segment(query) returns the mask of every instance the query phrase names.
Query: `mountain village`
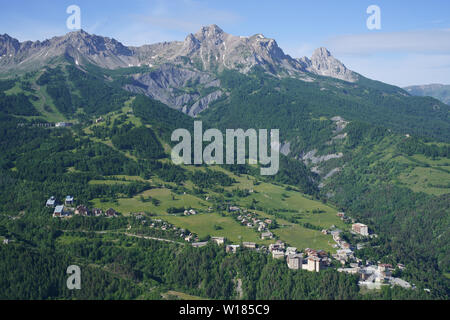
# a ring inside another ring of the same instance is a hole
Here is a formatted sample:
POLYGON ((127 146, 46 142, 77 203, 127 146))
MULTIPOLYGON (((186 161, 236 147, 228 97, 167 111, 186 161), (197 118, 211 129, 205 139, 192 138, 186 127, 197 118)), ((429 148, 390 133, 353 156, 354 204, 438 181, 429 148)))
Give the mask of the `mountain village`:
MULTIPOLYGON (((407 289, 416 288, 406 281, 392 275, 395 268, 390 264, 367 261, 364 265, 362 260, 355 256, 357 251, 365 246, 358 243, 355 247, 341 237, 342 231, 333 225, 327 230, 322 230, 322 234, 330 234, 334 242, 332 246, 337 252, 330 255, 323 250, 318 250, 307 248, 301 251, 294 247, 290 247, 280 240, 275 240, 276 236, 268 229, 273 222, 271 219, 263 219, 255 212, 236 206, 229 206, 228 211, 234 215, 237 222, 258 232, 262 240, 275 239, 269 246, 259 245, 253 242, 242 242, 238 244, 229 243, 225 237, 211 236, 208 241, 199 242, 198 236, 184 229, 179 228, 160 219, 152 219, 149 223, 145 218, 145 212, 132 214, 143 225, 147 225, 151 229, 159 229, 166 232, 170 231, 180 238, 197 248, 204 247, 211 242, 224 247, 227 253, 235 253, 239 250, 245 249, 254 250, 261 253, 271 255, 273 259, 285 260, 288 268, 292 270, 304 270, 312 272, 335 268, 339 272, 359 275, 359 285, 368 289, 379 289, 384 285, 397 285, 407 289), (341 267, 334 267, 336 261, 341 267)), ((53 218, 70 218, 76 215, 91 217, 104 217, 113 218, 121 215, 112 208, 105 211, 95 208, 91 210, 83 205, 75 206, 74 197, 69 195, 65 197, 64 204, 58 204, 57 199, 53 196, 47 200, 46 207, 54 209, 53 218)), ((338 212, 337 216, 342 220, 351 220, 351 233, 364 238, 375 238, 377 234, 371 234, 367 225, 360 223, 349 217, 343 212, 338 212)), ((183 216, 198 215, 197 211, 193 209, 183 211, 183 216)), ((403 271, 405 266, 399 263, 396 268, 403 271)), ((153 238, 158 240, 171 241, 158 238, 153 238)), ((132 228, 129 226, 128 231, 132 228)))

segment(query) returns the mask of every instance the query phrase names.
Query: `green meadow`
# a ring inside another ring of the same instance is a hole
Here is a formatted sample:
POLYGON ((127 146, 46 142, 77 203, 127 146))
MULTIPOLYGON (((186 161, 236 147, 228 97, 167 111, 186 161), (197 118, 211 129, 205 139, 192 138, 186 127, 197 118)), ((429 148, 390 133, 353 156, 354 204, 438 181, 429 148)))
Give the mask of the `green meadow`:
POLYGON ((222 216, 216 213, 207 213, 188 216, 167 216, 163 219, 175 225, 189 230, 194 233, 198 234, 202 238, 208 236, 213 236, 224 237, 234 243, 238 244, 242 241, 253 242, 266 245, 271 242, 267 240, 261 240, 259 234, 255 230, 242 225, 229 216, 222 216))

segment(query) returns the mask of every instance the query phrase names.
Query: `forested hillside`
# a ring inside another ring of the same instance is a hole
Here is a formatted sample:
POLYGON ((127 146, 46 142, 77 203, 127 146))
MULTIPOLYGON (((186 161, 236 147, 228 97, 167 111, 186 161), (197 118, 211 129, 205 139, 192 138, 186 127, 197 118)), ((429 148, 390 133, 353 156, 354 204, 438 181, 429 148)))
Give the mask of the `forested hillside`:
POLYGON ((216 75, 226 93, 198 116, 205 128, 255 128, 280 129, 281 143, 289 150, 281 156, 279 174, 263 177, 256 165, 176 166, 170 161, 171 133, 178 128, 192 130, 194 119, 151 98, 126 91, 122 87, 130 81, 130 75, 148 72, 148 68, 128 68, 108 71, 91 65, 82 67, 66 61, 0 82, 0 240, 9 240, 0 245, 0 299, 166 299, 170 290, 205 298, 231 299, 448 299, 449 291, 449 142, 450 135, 449 107, 431 98, 412 97, 400 89, 362 78, 354 83, 312 75, 313 83, 291 78, 277 78, 257 69, 247 75, 227 70, 216 75), (224 236, 229 243, 253 242, 264 248, 277 239, 300 249, 312 248, 333 254, 332 235, 320 232, 333 226, 348 232, 352 226, 335 215, 342 209, 353 218, 368 224, 377 237, 371 238, 364 249, 357 250, 363 260, 406 265, 402 276, 417 287, 408 291, 397 286, 364 293, 360 288, 357 276, 336 272, 336 265, 318 273, 288 269, 284 260, 279 261, 264 253, 240 248, 236 254, 225 252, 224 248, 211 243, 202 248, 193 248, 184 238, 191 234, 199 241, 208 241, 213 236, 224 236), (61 203, 68 194, 74 196, 77 210, 88 208, 106 212, 113 208, 113 217, 75 215, 70 218, 53 218, 53 208, 45 207, 47 199, 53 196, 61 203), (262 239, 261 232, 240 223, 232 207, 244 208, 262 220, 271 222, 272 240, 262 239), (84 291, 70 291, 65 288, 66 268, 72 263, 82 266, 84 291), (238 279, 242 284, 242 293, 235 290, 238 279), (311 150, 315 156, 304 158, 311 150))

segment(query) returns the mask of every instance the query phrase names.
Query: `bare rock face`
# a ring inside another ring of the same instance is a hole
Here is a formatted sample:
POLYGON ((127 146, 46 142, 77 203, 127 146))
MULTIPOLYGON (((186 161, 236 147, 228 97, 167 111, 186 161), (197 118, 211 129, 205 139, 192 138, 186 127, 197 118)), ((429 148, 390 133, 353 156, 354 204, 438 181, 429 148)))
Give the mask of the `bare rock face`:
POLYGON ((193 117, 197 116, 198 114, 209 107, 209 104, 219 99, 223 94, 222 90, 218 90, 202 98, 193 104, 191 108, 189 110, 188 114, 193 117))
POLYGON ((192 116, 196 116, 200 112, 210 106, 208 105, 221 97, 223 93, 220 88, 220 81, 210 74, 206 73, 179 67, 171 64, 164 64, 149 73, 140 74, 133 76, 133 81, 129 84, 125 85, 125 89, 131 92, 143 94, 160 101, 171 107, 182 111, 192 116))
POLYGON ((0 35, 0 57, 2 57, 12 55, 17 53, 20 49, 20 45, 19 41, 13 38, 6 34, 2 35, 0 35))
POLYGON ((280 153, 286 156, 288 156, 291 152, 290 148, 291 146, 290 142, 286 142, 282 144, 280 148, 280 153))
POLYGON ((339 79, 350 82, 354 82, 358 80, 358 75, 352 71, 346 68, 345 65, 331 55, 331 54, 327 49, 322 47, 315 50, 311 58, 311 59, 306 58, 299 59, 300 63, 310 72, 318 75, 336 78, 339 79))

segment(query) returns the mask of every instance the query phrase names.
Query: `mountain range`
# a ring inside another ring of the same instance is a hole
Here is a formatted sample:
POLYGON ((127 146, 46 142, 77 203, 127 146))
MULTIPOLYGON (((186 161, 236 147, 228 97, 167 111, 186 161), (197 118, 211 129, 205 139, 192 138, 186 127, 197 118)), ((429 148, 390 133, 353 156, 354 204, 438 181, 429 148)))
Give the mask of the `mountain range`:
MULTIPOLYGON (((73 32, 43 41, 29 41, 21 42, 6 34, 0 36, 0 73, 5 77, 39 71, 51 67, 69 63, 85 73, 99 77, 108 83, 117 85, 133 94, 143 94, 196 118, 212 105, 224 100, 230 101, 230 94, 235 88, 223 83, 226 72, 236 72, 245 76, 251 76, 255 71, 283 82, 291 79, 299 82, 301 90, 311 87, 313 96, 304 101, 305 106, 318 99, 339 99, 339 112, 330 110, 330 118, 337 115, 360 118, 363 114, 367 114, 366 120, 377 119, 375 123, 395 127, 400 130, 398 113, 405 113, 405 118, 423 114, 445 124, 448 117, 447 106, 441 105, 434 100, 411 98, 408 92, 400 88, 368 79, 357 73, 348 69, 325 48, 318 48, 310 58, 294 58, 284 53, 275 40, 266 38, 261 33, 249 37, 229 35, 216 25, 203 26, 196 34, 188 34, 184 41, 164 42, 136 47, 126 46, 114 39, 90 34, 82 30, 73 32)), ((428 132, 435 131, 434 137, 441 136, 435 126, 424 124, 428 132)), ((323 111, 325 106, 321 105, 319 109, 323 111)))
POLYGON ((427 85, 418 85, 405 87, 404 89, 409 93, 416 96, 430 96, 440 100, 445 103, 450 105, 450 85, 438 84, 431 84, 427 85))
POLYGON ((201 28, 196 34, 189 34, 184 41, 165 42, 137 47, 128 47, 113 39, 89 34, 82 30, 69 33, 65 36, 55 37, 49 40, 32 42, 33 41, 20 42, 6 34, 0 36, 0 71, 7 71, 11 69, 33 69, 46 64, 53 58, 64 55, 73 59, 78 64, 92 63, 100 67, 111 69, 139 66, 147 66, 152 67, 167 63, 172 63, 179 66, 192 68, 205 71, 229 69, 237 70, 246 73, 256 66, 261 66, 267 71, 274 74, 288 75, 308 79, 308 73, 332 77, 355 83, 359 75, 347 69, 341 62, 334 58, 326 48, 320 48, 315 51, 311 58, 304 57, 300 59, 295 59, 285 54, 273 39, 269 39, 260 34, 249 37, 237 36, 226 33, 215 24, 201 28))
POLYGON ((6 34, 0 36, 0 72, 25 72, 37 70, 61 58, 68 59, 78 66, 94 65, 101 68, 114 69, 136 67, 140 68, 144 67, 151 68, 150 72, 135 75, 133 83, 126 84, 126 89, 132 92, 145 94, 194 117, 225 93, 220 89, 220 83, 214 73, 226 70, 235 70, 245 74, 259 66, 268 73, 280 77, 292 77, 306 81, 313 81, 316 75, 330 77, 350 82, 356 82, 362 76, 348 69, 325 48, 316 49, 310 59, 306 57, 295 59, 285 54, 273 39, 269 39, 260 34, 249 37, 231 35, 225 32, 215 24, 201 28, 196 34, 189 34, 184 41, 165 42, 137 47, 128 47, 113 39, 89 34, 82 30, 43 41, 29 41, 21 42, 6 34), (200 83, 209 93, 203 96, 196 94, 173 92, 187 86, 188 82, 200 83))

